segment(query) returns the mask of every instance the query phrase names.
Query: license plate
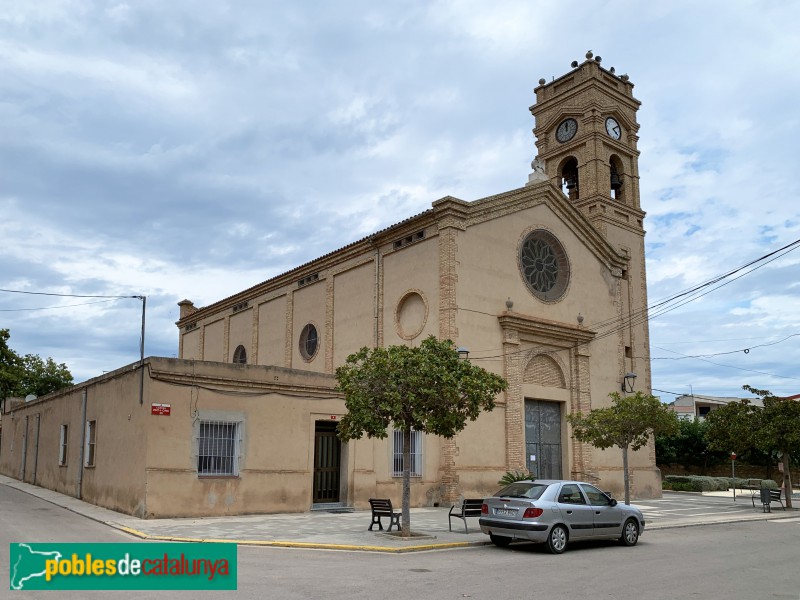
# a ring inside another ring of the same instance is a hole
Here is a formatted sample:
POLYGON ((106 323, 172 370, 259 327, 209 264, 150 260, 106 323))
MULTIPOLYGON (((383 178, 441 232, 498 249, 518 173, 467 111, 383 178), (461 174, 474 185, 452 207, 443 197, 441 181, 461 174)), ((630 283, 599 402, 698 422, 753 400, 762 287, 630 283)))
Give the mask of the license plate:
POLYGON ((495 514, 501 516, 516 516, 518 510, 514 509, 503 509, 497 508, 499 509, 495 509, 495 514))

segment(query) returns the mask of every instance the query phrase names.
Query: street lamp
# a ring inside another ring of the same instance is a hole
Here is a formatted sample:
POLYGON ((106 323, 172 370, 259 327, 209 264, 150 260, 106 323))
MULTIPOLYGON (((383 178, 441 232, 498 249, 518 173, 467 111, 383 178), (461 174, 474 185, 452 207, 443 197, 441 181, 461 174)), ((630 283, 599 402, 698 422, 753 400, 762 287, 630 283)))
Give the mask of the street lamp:
POLYGON ((623 392, 629 393, 633 393, 635 380, 637 376, 634 372, 628 372, 623 378, 622 384, 621 388, 623 392))

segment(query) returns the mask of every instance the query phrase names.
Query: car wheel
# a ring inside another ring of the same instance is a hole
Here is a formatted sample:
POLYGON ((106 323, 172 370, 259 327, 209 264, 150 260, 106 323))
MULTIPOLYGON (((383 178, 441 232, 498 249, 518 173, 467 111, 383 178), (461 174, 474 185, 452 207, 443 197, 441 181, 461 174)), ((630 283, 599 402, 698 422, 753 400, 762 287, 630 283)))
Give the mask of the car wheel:
POLYGON ((494 534, 490 534, 490 539, 493 544, 499 547, 507 547, 511 543, 512 539, 508 537, 504 536, 499 536, 494 534))
POLYGON ((548 537, 547 542, 548 550, 554 554, 562 554, 566 548, 568 537, 567 530, 561 525, 555 525, 552 529, 548 537))
POLYGON ((628 519, 623 526, 623 531, 620 540, 621 544, 628 546, 633 546, 637 544, 639 536, 639 527, 634 519, 628 519))

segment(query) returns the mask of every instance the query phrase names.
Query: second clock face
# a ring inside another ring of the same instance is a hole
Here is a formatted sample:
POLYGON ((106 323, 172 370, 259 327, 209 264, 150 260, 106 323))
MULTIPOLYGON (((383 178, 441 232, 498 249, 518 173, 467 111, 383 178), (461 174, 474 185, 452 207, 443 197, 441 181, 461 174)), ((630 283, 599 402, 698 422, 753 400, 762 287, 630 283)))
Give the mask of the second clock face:
POLYGON ((616 140, 620 139, 621 135, 621 128, 619 124, 613 117, 606 118, 606 130, 609 136, 616 140))
POLYGON ((571 139, 576 134, 577 128, 577 122, 575 119, 569 118, 561 122, 558 126, 556 132, 556 139, 560 142, 565 142, 571 139))

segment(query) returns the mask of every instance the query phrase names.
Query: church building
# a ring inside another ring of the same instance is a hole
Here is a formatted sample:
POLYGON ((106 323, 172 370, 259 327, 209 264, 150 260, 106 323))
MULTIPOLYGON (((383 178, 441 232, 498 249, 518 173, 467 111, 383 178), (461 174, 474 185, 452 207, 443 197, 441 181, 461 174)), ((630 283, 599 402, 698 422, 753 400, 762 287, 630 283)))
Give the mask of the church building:
MULTIPOLYGON (((120 370, 115 395, 126 396, 128 420, 106 424, 108 437, 125 428, 148 448, 139 459, 142 480, 124 501, 106 486, 98 503, 143 516, 198 515, 299 511, 332 506, 366 507, 369 497, 401 498, 402 438, 392 431, 386 440, 339 441, 334 430, 345 409, 333 375, 350 354, 364 346, 415 345, 429 335, 452 340, 475 364, 505 377, 509 384, 493 411, 484 413, 451 441, 417 432, 412 436, 412 506, 438 505, 493 493, 506 470, 528 470, 540 477, 585 479, 620 496, 624 487, 620 449, 599 450, 572 438, 566 415, 610 405, 610 392, 651 391, 643 218, 639 194, 637 101, 629 78, 602 67, 600 58, 587 53, 587 59, 551 82, 540 79, 532 108, 537 154, 524 186, 480 199, 441 198, 427 210, 287 272, 202 308, 187 300, 180 302, 179 359, 150 359, 141 388, 136 365, 120 370), (156 404, 169 406, 167 414, 151 411, 156 404)), ((641 498, 661 496, 661 482, 652 444, 630 456, 632 496, 641 498)), ((61 410, 52 427, 74 413, 79 445, 88 453, 85 421, 79 408, 80 383, 72 394, 73 411, 61 410)), ((0 472, 17 475, 19 456, 10 459, 4 432, 0 472)), ((16 421, 43 402, 60 401, 58 394, 16 409, 16 421)), ((103 423, 92 421, 96 430, 91 452, 101 453, 103 423)), ((70 488, 42 474, 40 486, 70 488)), ((100 477, 99 464, 95 473, 80 473, 81 481, 100 477)))
MULTIPOLYGON (((181 302, 180 358, 271 365, 330 374, 361 346, 412 345, 431 334, 469 349, 469 360, 508 379, 511 388, 498 399, 498 408, 451 441, 441 440, 433 479, 443 483, 448 498, 466 489, 490 489, 506 469, 528 469, 542 477, 597 477, 607 488, 622 478, 616 451, 600 452, 571 439, 564 415, 608 404, 608 394, 627 385, 649 392, 650 381, 643 217, 639 199, 636 101, 629 81, 601 67, 598 56, 548 84, 541 79, 532 108, 538 156, 526 186, 471 202, 449 196, 433 202, 432 208, 302 266, 199 310, 188 301, 181 302)), ((652 454, 637 456, 633 474, 639 492, 653 494, 661 487, 652 454)), ((320 433, 328 426, 318 420, 320 433)))

